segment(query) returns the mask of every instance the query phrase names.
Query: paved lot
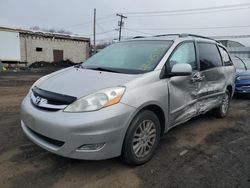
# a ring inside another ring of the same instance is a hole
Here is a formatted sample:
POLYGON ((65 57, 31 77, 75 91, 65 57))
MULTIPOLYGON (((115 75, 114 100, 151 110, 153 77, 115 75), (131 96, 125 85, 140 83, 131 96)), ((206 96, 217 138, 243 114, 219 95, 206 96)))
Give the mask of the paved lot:
POLYGON ((118 158, 101 161, 85 161, 69 159, 54 155, 40 148, 29 141, 21 131, 20 124, 19 108, 22 100, 31 85, 40 75, 13 75, 9 76, 0 76, 0 187, 72 187, 171 187, 250 187, 250 100, 241 96, 236 98, 232 101, 229 116, 223 119, 216 119, 210 114, 203 115, 173 129, 161 139, 161 143, 154 158, 147 164, 137 167, 129 167, 123 164, 118 158))

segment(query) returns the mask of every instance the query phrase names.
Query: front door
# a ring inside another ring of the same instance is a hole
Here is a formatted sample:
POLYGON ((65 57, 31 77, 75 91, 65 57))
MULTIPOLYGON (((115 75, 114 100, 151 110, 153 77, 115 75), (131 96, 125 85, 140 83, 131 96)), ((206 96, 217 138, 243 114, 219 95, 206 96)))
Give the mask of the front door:
POLYGON ((193 70, 192 75, 188 76, 176 76, 172 77, 168 80, 169 98, 169 122, 170 126, 174 126, 187 120, 197 114, 197 108, 196 104, 199 91, 200 83, 203 81, 201 76, 198 71, 196 53, 195 46, 193 41, 187 41, 189 42, 184 42, 178 45, 170 57, 167 63, 169 64, 166 66, 171 68, 174 64, 181 63, 186 63, 191 65, 193 70))

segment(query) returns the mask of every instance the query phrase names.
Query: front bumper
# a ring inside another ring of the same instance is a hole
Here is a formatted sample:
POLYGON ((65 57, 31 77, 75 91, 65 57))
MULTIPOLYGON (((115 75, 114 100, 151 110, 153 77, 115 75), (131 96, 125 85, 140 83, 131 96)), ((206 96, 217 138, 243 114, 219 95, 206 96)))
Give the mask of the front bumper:
POLYGON ((121 103, 102 109, 98 111, 81 113, 66 113, 61 110, 57 111, 48 111, 42 110, 34 106, 31 102, 28 95, 23 101, 21 107, 21 125, 24 132, 30 140, 45 149, 49 151, 65 157, 81 159, 96 160, 105 159, 115 157, 120 155, 125 134, 131 120, 136 110, 135 108, 121 103), (98 150, 78 150, 79 147, 85 144, 97 144, 99 143, 105 143, 103 147, 98 150))

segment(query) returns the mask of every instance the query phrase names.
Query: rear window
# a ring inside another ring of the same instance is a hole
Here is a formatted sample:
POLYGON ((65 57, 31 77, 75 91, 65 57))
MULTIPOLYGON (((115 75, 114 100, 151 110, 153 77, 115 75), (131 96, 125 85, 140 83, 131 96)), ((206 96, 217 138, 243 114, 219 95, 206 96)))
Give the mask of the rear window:
POLYGON ((217 67, 222 66, 222 62, 221 59, 217 46, 215 44, 207 43, 198 43, 199 54, 200 60, 200 67, 201 71, 206 70, 217 67))

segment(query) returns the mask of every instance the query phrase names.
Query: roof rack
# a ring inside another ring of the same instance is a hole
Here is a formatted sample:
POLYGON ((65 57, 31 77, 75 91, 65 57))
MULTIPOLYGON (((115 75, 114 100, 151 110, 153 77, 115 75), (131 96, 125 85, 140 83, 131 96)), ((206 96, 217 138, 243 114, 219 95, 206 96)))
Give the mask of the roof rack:
POLYGON ((188 36, 201 38, 215 41, 219 43, 220 43, 220 42, 212 38, 199 35, 192 34, 186 33, 182 33, 184 34, 180 34, 179 37, 188 37, 188 36))
POLYGON ((180 38, 180 34, 164 34, 160 35, 156 35, 152 37, 157 37, 170 36, 179 36, 180 38))
MULTIPOLYGON (((181 33, 183 34, 164 34, 152 36, 153 37, 157 37, 172 36, 177 36, 181 38, 182 37, 188 37, 188 36, 192 37, 196 37, 205 39, 212 40, 218 43, 219 43, 221 42, 212 38, 199 35, 186 33, 181 33)), ((142 38, 147 38, 144 36, 135 36, 137 37, 133 37, 133 39, 142 38)))
POLYGON ((180 34, 168 34, 156 35, 152 37, 156 37, 171 36, 177 36, 181 38, 182 37, 188 37, 188 36, 201 38, 215 41, 219 43, 220 43, 220 42, 212 38, 207 37, 199 35, 191 34, 187 33, 184 33, 180 34))
POLYGON ((133 39, 141 38, 145 38, 145 36, 137 36, 133 37, 133 39))

